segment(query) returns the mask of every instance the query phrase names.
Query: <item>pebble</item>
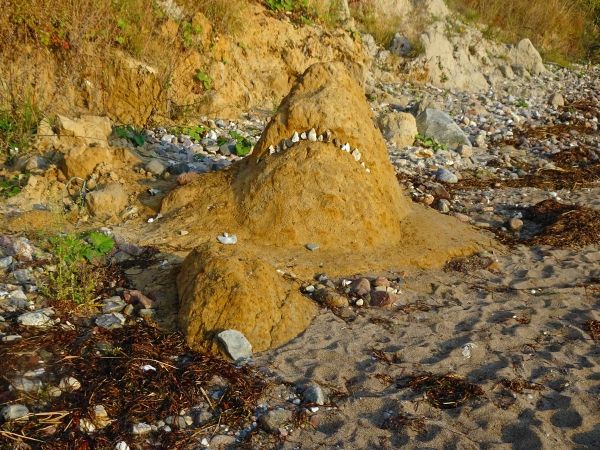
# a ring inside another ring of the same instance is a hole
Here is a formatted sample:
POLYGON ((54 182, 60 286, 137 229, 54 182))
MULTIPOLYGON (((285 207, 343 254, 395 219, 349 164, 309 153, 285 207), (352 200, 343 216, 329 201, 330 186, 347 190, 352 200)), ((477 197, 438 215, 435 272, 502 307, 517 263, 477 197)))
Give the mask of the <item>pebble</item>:
POLYGON ((143 422, 141 422, 132 426, 132 433, 135 435, 143 435, 148 433, 152 430, 151 426, 143 422))
POLYGON ((96 320, 96 325, 109 330, 113 329, 122 328, 126 321, 125 317, 119 313, 112 313, 110 314, 104 314, 99 316, 96 320))
POLYGON ((22 420, 28 420, 27 415, 29 414, 29 410, 26 406, 19 404, 11 404, 0 409, 0 416, 6 421, 21 419, 22 420))
POLYGON ((220 332, 217 336, 219 340, 224 346, 227 352, 232 359, 237 362, 244 361, 252 357, 252 346, 245 336, 241 332, 231 329, 220 332))
POLYGON ((318 405, 323 405, 325 402, 325 398, 322 389, 319 385, 313 384, 305 389, 302 394, 304 398, 307 403, 314 403, 318 405))
POLYGON ((523 227, 523 222, 521 219, 515 218, 511 218, 508 222, 508 227, 512 230, 517 230, 523 227))
POLYGON ((319 249, 319 246, 315 244, 306 244, 306 248, 311 251, 315 251, 315 250, 319 249))
POLYGON ((236 235, 229 235, 225 232, 222 236, 218 236, 217 239, 220 243, 228 245, 235 244, 237 243, 237 239, 236 235))
POLYGON ((25 326, 44 327, 49 326, 54 324, 53 320, 45 314, 40 312, 29 312, 21 315, 17 318, 17 322, 25 326))

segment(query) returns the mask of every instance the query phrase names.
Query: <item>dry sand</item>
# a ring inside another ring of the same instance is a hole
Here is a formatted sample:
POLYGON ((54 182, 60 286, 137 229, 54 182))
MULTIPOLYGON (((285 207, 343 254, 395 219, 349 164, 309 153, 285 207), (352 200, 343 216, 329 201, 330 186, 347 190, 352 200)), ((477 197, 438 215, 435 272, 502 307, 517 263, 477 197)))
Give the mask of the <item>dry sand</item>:
POLYGON ((310 424, 295 430, 279 444, 256 441, 255 447, 341 449, 400 448, 413 449, 493 449, 600 448, 600 345, 592 340, 584 324, 585 320, 600 319, 600 252, 596 247, 577 251, 519 247, 507 255, 496 257, 499 268, 492 271, 476 267, 481 260, 475 256, 460 270, 427 270, 407 269, 401 302, 390 310, 357 309, 343 318, 324 308, 304 333, 284 346, 257 355, 256 362, 275 384, 267 401, 270 406, 291 404, 286 399, 288 395, 311 383, 320 384, 330 405, 321 407, 310 424), (437 409, 424 400, 423 394, 402 386, 403 378, 423 372, 437 374, 456 373, 484 389, 485 396, 471 400, 455 409, 437 409), (507 388, 501 380, 513 381, 521 378, 533 384, 519 392, 507 388), (463 345, 473 343, 469 359, 463 355, 463 345), (406 419, 395 429, 388 427, 400 416, 406 419))

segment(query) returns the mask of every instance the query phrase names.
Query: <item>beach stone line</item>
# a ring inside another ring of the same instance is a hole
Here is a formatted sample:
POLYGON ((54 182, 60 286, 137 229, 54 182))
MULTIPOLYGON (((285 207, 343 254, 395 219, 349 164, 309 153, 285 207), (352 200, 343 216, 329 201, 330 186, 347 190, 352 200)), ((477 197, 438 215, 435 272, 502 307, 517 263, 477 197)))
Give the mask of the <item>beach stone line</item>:
MULTIPOLYGON (((256 256, 252 251, 241 246, 224 246, 213 241, 198 247, 188 255, 177 278, 180 306, 178 318, 179 327, 186 336, 186 340, 191 347, 217 349, 213 340, 223 330, 235 330, 245 336, 254 351, 261 351, 278 346, 295 337, 305 329, 317 312, 317 307, 300 293, 276 271, 272 265, 256 256)), ((235 360, 244 353, 230 354, 235 360)))
POLYGON ((372 121, 373 113, 365 99, 364 92, 341 62, 314 64, 299 78, 270 121, 250 156, 233 165, 224 173, 209 173, 185 186, 170 193, 163 199, 161 214, 173 212, 189 204, 195 204, 187 214, 193 214, 195 220, 218 229, 239 229, 251 231, 250 236, 254 242, 290 247, 303 247, 308 241, 322 248, 367 247, 387 244, 402 237, 398 224, 409 211, 409 200, 402 194, 389 159, 384 139, 372 121), (360 161, 365 163, 365 168, 356 163, 356 156, 339 151, 339 147, 327 142, 328 130, 339 144, 359 149, 360 161), (203 198, 210 199, 212 204, 231 204, 233 213, 208 210, 197 203, 203 198), (290 138, 295 144, 275 157, 269 157, 269 149, 290 138), (323 141, 302 140, 298 133, 314 129, 316 134, 325 136, 323 141), (310 184, 305 181, 310 173, 310 184))
POLYGON ((229 355, 234 361, 238 362, 246 360, 252 357, 252 346, 243 334, 236 330, 230 329, 222 332, 217 335, 218 339, 225 347, 225 349, 229 355))

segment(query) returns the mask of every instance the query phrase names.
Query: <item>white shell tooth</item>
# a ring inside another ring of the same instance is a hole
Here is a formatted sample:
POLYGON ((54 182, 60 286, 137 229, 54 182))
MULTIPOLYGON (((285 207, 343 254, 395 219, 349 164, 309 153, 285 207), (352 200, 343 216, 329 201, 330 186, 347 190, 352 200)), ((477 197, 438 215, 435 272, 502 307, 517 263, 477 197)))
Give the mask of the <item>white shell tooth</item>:
POLYGON ((269 150, 269 154, 271 155, 275 153, 275 148, 271 145, 268 150, 269 150))
POLYGON ((355 161, 359 161, 361 157, 361 154, 357 148, 355 148, 351 153, 355 160, 355 161))
POLYGON ((306 132, 302 132, 300 136, 300 137, 302 140, 306 140, 307 138, 306 132))
POLYGON ((317 137, 316 130, 313 128, 309 131, 308 136, 308 140, 313 142, 317 141, 317 137))
POLYGON ((343 150, 347 152, 350 152, 350 145, 349 143, 345 143, 342 147, 342 151, 343 150))
POLYGON ((300 139, 298 133, 296 132, 295 131, 292 137, 291 140, 293 143, 299 142, 300 139))

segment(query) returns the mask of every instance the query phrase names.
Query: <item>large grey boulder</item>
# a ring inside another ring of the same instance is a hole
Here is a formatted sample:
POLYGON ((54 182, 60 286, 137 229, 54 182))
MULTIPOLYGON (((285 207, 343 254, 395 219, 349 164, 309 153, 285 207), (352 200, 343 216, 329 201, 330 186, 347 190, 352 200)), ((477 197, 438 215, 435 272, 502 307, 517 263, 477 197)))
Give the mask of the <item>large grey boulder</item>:
POLYGON ((429 137, 433 138, 439 142, 455 147, 461 144, 471 146, 469 139, 449 115, 445 112, 431 109, 427 109, 416 118, 418 133, 427 138, 429 137))

